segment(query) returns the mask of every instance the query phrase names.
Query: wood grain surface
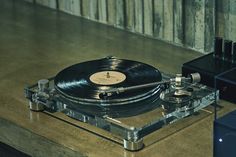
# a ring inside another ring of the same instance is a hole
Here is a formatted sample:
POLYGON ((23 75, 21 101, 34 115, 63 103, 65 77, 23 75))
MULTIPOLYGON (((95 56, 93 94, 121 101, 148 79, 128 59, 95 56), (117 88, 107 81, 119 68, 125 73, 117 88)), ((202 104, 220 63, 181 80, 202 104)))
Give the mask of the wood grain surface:
POLYGON ((165 41, 181 46, 183 46, 197 50, 205 53, 213 51, 213 40, 215 36, 220 36, 231 40, 236 41, 235 25, 236 13, 235 9, 236 1, 234 0, 224 0, 226 1, 218 0, 214 1, 210 0, 57 0, 59 1, 54 0, 50 1, 46 0, 36 0, 36 4, 47 6, 55 9, 57 4, 60 10, 78 16, 83 16, 83 17, 120 28, 165 41))

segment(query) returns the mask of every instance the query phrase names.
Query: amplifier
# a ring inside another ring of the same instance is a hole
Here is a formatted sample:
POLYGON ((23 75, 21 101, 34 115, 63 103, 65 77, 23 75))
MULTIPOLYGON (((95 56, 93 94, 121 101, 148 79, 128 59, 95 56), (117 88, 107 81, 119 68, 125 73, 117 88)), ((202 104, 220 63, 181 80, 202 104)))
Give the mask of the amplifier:
POLYGON ((233 93, 236 93, 236 42, 233 43, 232 41, 228 40, 224 40, 224 43, 222 38, 216 38, 215 41, 215 45, 214 52, 200 57, 190 61, 183 64, 182 68, 182 72, 183 76, 186 76, 192 73, 199 73, 201 76, 201 83, 211 87, 215 87, 220 90, 220 98, 229 101, 236 103, 236 95, 233 93), (224 48, 223 47, 224 44, 224 48))
POLYGON ((221 90, 220 91, 220 98, 231 102, 236 103, 236 68, 234 68, 217 76, 216 77, 216 85, 217 89, 221 90))
POLYGON ((231 112, 224 116, 214 121, 214 153, 213 151, 214 157, 236 157, 236 110, 232 112, 231 112))

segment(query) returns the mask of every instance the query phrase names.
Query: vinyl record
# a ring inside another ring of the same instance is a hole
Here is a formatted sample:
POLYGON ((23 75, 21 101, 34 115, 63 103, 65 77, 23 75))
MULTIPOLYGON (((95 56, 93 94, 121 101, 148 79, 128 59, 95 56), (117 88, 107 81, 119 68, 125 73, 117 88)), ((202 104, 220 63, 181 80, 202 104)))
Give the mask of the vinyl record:
POLYGON ((122 87, 127 87, 149 83, 157 81, 161 81, 162 77, 160 72, 155 68, 149 65, 140 62, 128 60, 112 58, 104 58, 102 59, 89 61, 73 65, 63 70, 57 74, 54 80, 56 90, 69 100, 84 105, 107 106, 127 105, 128 104, 139 102, 146 100, 152 97, 159 97, 160 86, 131 91, 113 95, 105 99, 98 97, 101 91, 122 87))

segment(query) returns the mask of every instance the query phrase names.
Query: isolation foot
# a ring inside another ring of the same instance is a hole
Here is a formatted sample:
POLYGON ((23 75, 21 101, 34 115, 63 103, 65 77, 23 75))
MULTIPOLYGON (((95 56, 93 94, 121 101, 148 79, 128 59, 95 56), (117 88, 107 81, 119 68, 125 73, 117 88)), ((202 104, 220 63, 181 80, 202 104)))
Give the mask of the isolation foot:
POLYGON ((44 105, 32 102, 33 101, 29 101, 29 106, 30 110, 35 111, 43 111, 44 109, 44 105))
POLYGON ((126 150, 133 151, 137 151, 143 148, 144 147, 143 140, 142 138, 137 141, 131 141, 124 139, 124 147, 126 150))

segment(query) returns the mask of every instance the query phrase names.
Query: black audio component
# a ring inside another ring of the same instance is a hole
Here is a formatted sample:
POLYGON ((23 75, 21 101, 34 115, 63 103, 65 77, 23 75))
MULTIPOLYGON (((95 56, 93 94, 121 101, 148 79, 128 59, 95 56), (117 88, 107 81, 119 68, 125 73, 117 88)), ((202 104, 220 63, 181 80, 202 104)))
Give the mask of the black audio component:
POLYGON ((216 58, 212 57, 214 56, 213 53, 209 53, 211 54, 208 54, 193 60, 183 64, 182 69, 182 73, 185 77, 186 76, 191 73, 197 72, 201 74, 201 83, 205 84, 211 87, 214 87, 214 80, 215 76, 216 76, 233 68, 236 67, 236 64, 231 62, 226 61, 216 58))
POLYGON ((235 150, 236 142, 236 111, 233 111, 224 116, 220 118, 215 120, 214 123, 214 157, 235 157, 236 155, 236 148, 235 150))
POLYGON ((232 57, 232 41, 230 40, 225 40, 224 43, 224 47, 223 60, 226 60, 231 61, 232 57))
POLYGON ((232 58, 232 62, 235 63, 236 61, 236 42, 234 42, 233 45, 232 58))
POLYGON ((214 48, 215 52, 200 57, 188 62, 184 63, 182 67, 182 72, 183 76, 186 76, 190 74, 195 72, 200 73, 201 77, 201 83, 207 85, 211 87, 215 87, 215 78, 217 77, 218 79, 217 84, 218 82, 217 88, 220 89, 220 98, 234 102, 236 101, 236 97, 230 96, 231 95, 227 92, 236 92, 235 88, 231 87, 229 89, 229 86, 234 85, 235 81, 236 83, 236 77, 231 78, 233 77, 228 78, 230 74, 231 75, 234 75, 235 71, 236 70, 234 70, 230 72, 231 73, 226 75, 226 71, 227 72, 235 68, 236 68, 236 43, 233 44, 233 42, 229 40, 225 40, 224 43, 224 50, 222 53, 222 45, 223 41, 222 38, 217 37, 214 42, 215 44, 214 48), (229 90, 226 90, 226 86, 227 88, 229 90), (222 91, 225 90, 227 91, 222 91))
POLYGON ((217 58, 221 58, 222 54, 222 50, 223 40, 221 37, 216 37, 214 43, 214 56, 217 58))
POLYGON ((220 91, 220 95, 222 99, 235 103, 236 103, 236 93, 235 95, 236 87, 236 68, 234 68, 230 70, 217 76, 216 77, 216 85, 217 89, 221 90, 220 91))

